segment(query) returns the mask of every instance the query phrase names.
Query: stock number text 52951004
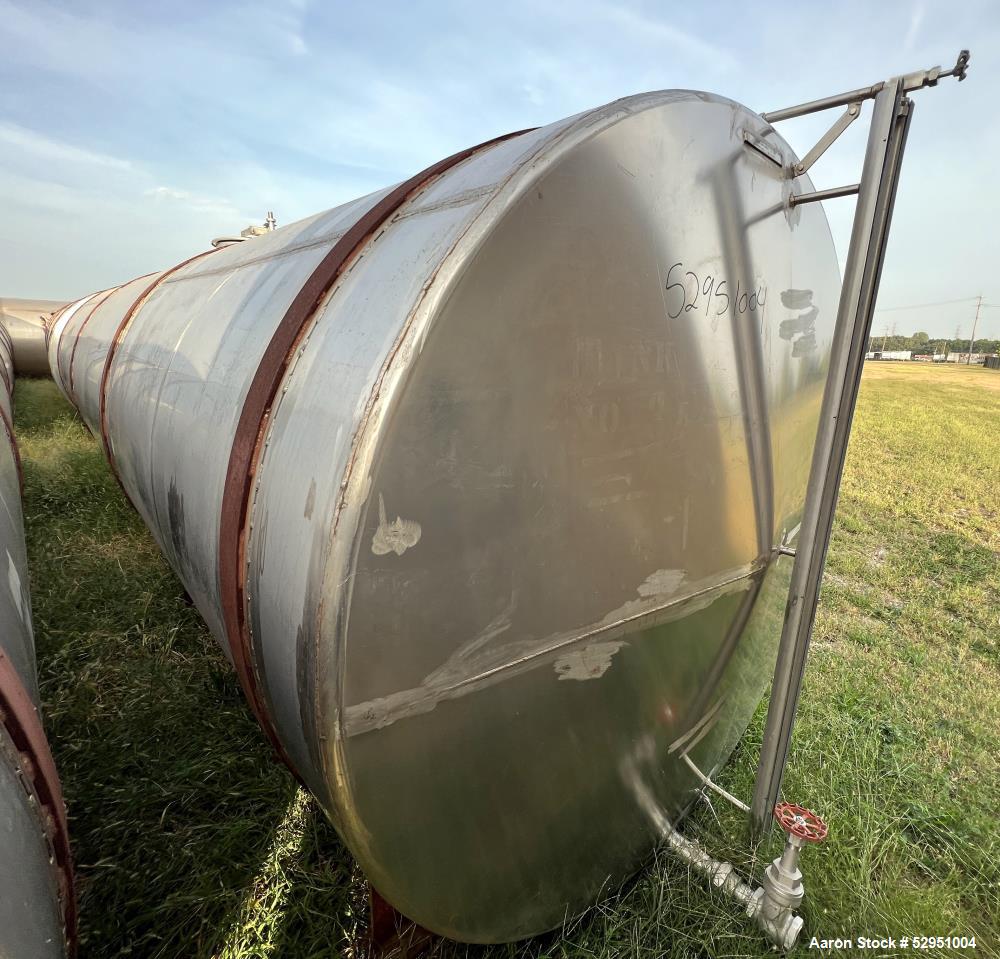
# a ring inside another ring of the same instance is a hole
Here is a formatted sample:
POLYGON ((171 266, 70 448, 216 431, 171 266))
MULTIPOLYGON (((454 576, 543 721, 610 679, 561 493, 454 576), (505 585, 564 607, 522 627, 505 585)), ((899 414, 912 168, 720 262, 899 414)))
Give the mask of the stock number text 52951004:
POLYGON ((686 313, 699 312, 711 317, 721 316, 731 311, 734 316, 750 312, 755 313, 765 305, 767 290, 763 283, 751 290, 744 289, 741 282, 737 281, 735 289, 731 290, 728 281, 709 274, 700 276, 693 271, 685 269, 683 261, 672 264, 667 273, 665 284, 667 314, 670 319, 675 319, 686 313))

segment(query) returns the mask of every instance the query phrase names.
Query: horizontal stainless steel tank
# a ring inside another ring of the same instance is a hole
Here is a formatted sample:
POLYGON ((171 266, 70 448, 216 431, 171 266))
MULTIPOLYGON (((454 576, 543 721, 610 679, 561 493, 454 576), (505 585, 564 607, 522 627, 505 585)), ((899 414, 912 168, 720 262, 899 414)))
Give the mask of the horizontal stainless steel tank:
POLYGON ((12 414, 13 351, 5 320, 0 323, 0 957, 49 959, 73 954, 75 938, 75 908, 66 817, 58 777, 40 718, 27 564, 21 504, 20 460, 11 424, 12 414))
POLYGON ((63 307, 64 303, 60 301, 23 299, 0 297, 0 324, 6 331, 11 340, 14 367, 17 375, 49 376, 49 369, 46 347, 46 318, 63 307))
POLYGON ((765 120, 734 102, 703 93, 669 91, 636 96, 457 154, 408 181, 240 244, 225 246, 68 307, 50 331, 51 372, 104 445, 122 485, 235 666, 255 713, 280 752, 321 803, 373 884, 398 910, 435 932, 470 942, 512 940, 554 927, 635 870, 695 796, 690 761, 709 774, 724 763, 747 724, 771 673, 789 570, 777 547, 793 542, 801 511, 839 292, 838 260, 820 204, 792 208, 787 194, 811 189, 808 178, 783 175, 796 156, 765 120))

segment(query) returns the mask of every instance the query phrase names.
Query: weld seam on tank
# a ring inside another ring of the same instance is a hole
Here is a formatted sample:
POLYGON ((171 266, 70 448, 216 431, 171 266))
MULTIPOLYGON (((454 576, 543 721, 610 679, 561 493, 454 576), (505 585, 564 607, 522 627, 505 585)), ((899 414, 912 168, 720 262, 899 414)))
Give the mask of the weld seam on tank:
MULTIPOLYGON (((72 957, 76 952, 76 901, 66 812, 58 775, 37 707, 9 655, 0 644, 0 722, 16 754, 15 775, 29 798, 29 806, 35 811, 49 854, 48 861, 53 864, 66 952, 72 957)), ((18 498, 23 492, 23 474, 18 444, 6 411, 0 406, 0 416, 17 470, 19 483, 18 498)))
POLYGON ((22 770, 36 798, 44 836, 50 847, 55 866, 67 948, 71 956, 76 954, 76 906, 72 865, 65 807, 57 772, 37 710, 8 656, 0 648, 0 720, 21 760, 22 770))
POLYGON ((44 326, 45 341, 47 351, 50 345, 54 327, 65 312, 68 309, 75 303, 80 301, 72 301, 54 312, 48 319, 44 326))
MULTIPOLYGON (((364 410, 351 441, 349 458, 344 473, 329 540, 332 554, 343 510, 351 495, 351 486, 358 482, 357 462, 367 456, 370 468, 370 451, 365 451, 366 439, 372 416, 380 405, 387 409, 392 399, 382 390, 401 350, 412 342, 415 317, 420 313, 442 267, 501 199, 507 190, 523 191, 544 175, 544 169, 558 162, 562 149, 569 151, 632 114, 630 107, 624 106, 605 119, 606 127, 596 123, 592 117, 600 111, 587 111, 550 138, 539 143, 532 154, 521 158, 500 181, 492 184, 491 198, 439 258, 433 272, 410 307, 405 321, 383 361, 376 379, 367 396, 364 410)), ((331 748, 320 754, 325 777, 333 776, 340 785, 341 793, 334 801, 348 821, 340 823, 346 828, 354 815, 350 808, 351 778, 343 754, 345 704, 343 686, 346 674, 345 663, 346 650, 343 643, 335 643, 335 673, 338 678, 335 736, 331 748)), ((353 539, 340 547, 345 556, 356 556, 362 539, 362 524, 358 516, 353 539)), ((339 603, 337 617, 343 619, 341 630, 345 632, 353 577, 339 603)), ((318 745, 322 705, 314 691, 313 721, 318 725, 311 732, 311 744, 318 745)), ((364 827, 352 822, 350 829, 355 842, 366 843, 364 827)), ((484 235, 475 237, 473 247, 482 243, 495 224, 491 224, 484 235)), ((389 394, 401 387, 393 380, 389 394)), ((319 680, 314 670, 311 687, 319 680)), ((421 343, 428 330, 420 331, 421 343)))
MULTIPOLYGON (((414 320, 443 265, 495 205, 499 205, 505 191, 526 189, 544 174, 537 168, 557 163, 563 149, 570 150, 629 116, 633 111, 625 105, 615 113, 601 119, 608 125, 602 126, 594 121, 593 115, 599 111, 588 111, 547 140, 541 142, 531 156, 523 157, 493 189, 491 199, 439 259, 433 273, 410 308, 406 321, 385 357, 376 380, 366 398, 365 408, 351 442, 351 450, 343 478, 329 541, 335 544, 343 509, 357 489, 348 492, 358 481, 357 461, 371 454, 365 448, 365 440, 373 413, 380 404, 387 405, 392 402, 382 390, 398 354, 412 337, 414 320)), ((321 753, 324 774, 335 778, 341 785, 342 794, 336 800, 341 812, 351 819, 353 814, 347 807, 352 789, 350 776, 342 751, 344 739, 343 717, 346 706, 343 693, 346 650, 343 643, 336 643, 335 660, 339 687, 334 747, 321 753), (333 760, 335 768, 331 770, 328 760, 333 760)), ((356 556, 362 537, 361 521, 357 520, 354 539, 340 546, 346 556, 356 556)), ((364 827, 357 824, 350 824, 351 834, 355 842, 365 843, 364 827)), ((341 596, 337 615, 346 621, 350 596, 341 596)), ((318 723, 321 704, 315 695, 314 721, 318 723)), ((481 243, 486 238, 479 236, 473 243, 481 243)), ((392 382, 390 393, 397 388, 398 383, 392 382)), ((352 582, 344 588, 350 593, 352 582)), ((318 738, 313 730, 313 744, 318 738)))
POLYGON ((99 308, 119 287, 113 287, 98 294, 96 300, 74 333, 73 345, 70 351, 68 366, 67 391, 74 406, 78 404, 74 381, 74 363, 80 338, 89 322, 99 308))
MULTIPOLYGON (((498 941, 542 930, 544 907, 518 900, 516 918, 451 913, 415 877, 427 871, 403 851, 428 846, 415 823, 437 824, 371 791, 390 773, 387 747, 400 770, 418 771, 398 747, 408 736, 429 734, 428 755, 444 756, 455 738, 441 727, 449 717, 497 724, 480 730, 487 748, 506 756, 496 691, 385 733, 346 741, 341 707, 389 700, 438 676, 463 678, 494 668, 476 645, 510 571, 511 590, 535 569, 559 573, 551 600, 529 593, 507 638, 483 646, 501 669, 584 619, 596 623, 675 594, 671 575, 699 579, 744 560, 742 516, 710 522, 692 509, 692 538, 722 529, 724 547, 703 550, 689 567, 677 527, 626 557, 614 536, 654 508, 637 504, 592 512, 587 486, 608 471, 577 460, 587 449, 635 453, 637 490, 664 456, 631 446, 661 436, 657 422, 632 409, 628 432, 600 439, 569 402, 594 395, 628 403, 654 389, 683 403, 731 374, 729 334, 669 321, 661 314, 656 268, 682 258, 723 278, 733 270, 710 222, 695 230, 685 183, 700 197, 699 176, 729 148, 737 105, 705 95, 667 92, 636 97, 567 119, 469 168, 417 200, 423 185, 361 230, 357 225, 394 191, 390 188, 310 219, 256 250, 231 248, 205 271, 189 270, 131 308, 146 311, 134 336, 111 336, 133 290, 96 312, 81 348, 78 373, 81 413, 101 428, 109 462, 112 436, 117 441, 122 477, 230 658, 258 721, 270 724, 311 784, 373 881, 419 922, 465 941, 498 941), (588 552, 601 522, 622 565, 607 588, 592 583, 574 602, 561 583, 581 560, 555 554, 567 521, 582 523, 588 552), (384 483, 398 486, 415 511, 393 502, 387 511, 425 524, 424 545, 401 562, 377 546, 374 511, 384 483), (638 386, 625 386, 588 367, 574 370, 582 337, 602 337, 608 364, 642 347, 649 369, 633 369, 638 386), (280 352, 275 330, 352 228, 359 243, 329 280, 318 284, 280 352), (204 470, 186 463, 185 425, 216 414, 194 446, 207 457, 204 470), (466 488, 438 461, 448 428, 456 431, 466 488), (702 116, 702 104, 710 114, 688 164, 664 164, 702 116), (521 471, 511 484, 479 485, 476 470, 498 461, 521 471), (256 420, 246 400, 267 360, 276 367, 256 420), (462 564, 482 557, 501 574, 465 583, 462 564), (272 256, 212 300, 225 281, 200 280, 201 273, 231 274, 272 256), (453 617, 444 581, 474 596, 453 617), (536 500, 553 514, 537 532, 525 508, 536 500), (556 488, 564 452, 582 479, 556 488), (532 410, 553 418, 553 454, 532 410), (537 362, 504 344, 504 339, 539 347, 537 362), (476 525, 503 506, 506 528, 476 525), (616 324, 619 285, 631 315, 616 324), (492 541, 528 544, 523 559, 492 541), (474 334, 503 353, 476 353, 474 334), (512 430, 509 449, 486 425, 512 430), (549 273, 561 249, 569 269, 549 273), (551 391, 532 388, 553 370, 551 391), (232 459, 241 441, 244 469, 232 459)), ((715 424, 739 404, 722 391, 695 411, 703 420, 672 416, 669 435, 716 463, 714 444, 739 440, 739 422, 723 435, 715 424)), ((785 279, 789 233, 782 221, 760 266, 773 288, 785 279)), ((775 177, 737 162, 726 166, 755 197, 775 192, 775 177)), ((671 465, 669 495, 701 495, 694 478, 706 469, 671 465)), ((455 801, 451 787, 410 779, 417 805, 455 801)), ((683 783, 665 753, 656 794, 671 805, 683 783)), ((787 376, 787 396, 802 395, 800 371, 779 342, 772 352, 787 376)), ((823 245, 811 278, 825 296, 835 258, 823 245)), ((547 687, 556 700, 607 695, 571 682, 547 687)), ((633 653, 622 653, 600 689, 621 690, 633 653)), ((603 869, 625 850, 606 843, 584 858, 603 869)), ((745 495, 743 475, 733 466, 718 489, 745 495)), ((684 694, 635 677, 636 689, 661 698, 684 694)), ((483 797, 464 814, 474 826, 492 807, 483 797)), ((567 679, 558 668, 532 674, 531 683, 567 679)), ((561 742, 555 732, 551 749, 521 744, 533 762, 561 742)), ((687 699, 665 699, 664 716, 689 707, 687 699)), ((696 603, 685 637, 707 620, 696 603)), ((649 641, 635 628, 615 648, 649 641)), ((565 894, 580 905, 582 883, 566 883, 565 894)), ((465 831, 464 850, 487 842, 465 831)), ((713 623, 730 611, 728 599, 711 614, 713 623)), ((491 884, 518 899, 501 876, 491 884)), ((804 242, 826 242, 814 228, 804 242)), ((738 707, 726 722, 746 720, 738 707)))
MULTIPOLYGON (((417 181, 427 178, 425 182, 419 183, 372 231, 364 245, 369 245, 378 241, 392 225, 403 219, 409 205, 437 180, 466 160, 493 146, 532 132, 534 127, 495 138, 445 160, 434 166, 443 168, 429 176, 432 167, 411 179, 417 181)), ((273 405, 262 427, 266 430, 261 447, 261 456, 254 466, 255 486, 247 520, 248 530, 253 528, 252 513, 260 483, 260 473, 281 404, 306 346, 316 329, 316 322, 309 322, 303 334, 290 351, 290 360, 273 405)), ((306 711, 304 702, 300 720, 309 734, 308 738, 312 761, 328 775, 329 771, 325 755, 319 749, 325 738, 321 732, 321 709, 315 687, 317 676, 315 665, 318 651, 305 646, 305 686, 311 691, 313 708, 306 711)), ((342 484, 344 496, 351 475, 359 446, 362 442, 372 408, 376 405, 382 382, 405 337, 405 329, 390 349, 367 399, 364 412, 351 441, 349 461, 342 484)), ((366 252, 361 249, 351 260, 314 310, 314 314, 337 292, 334 284, 342 277, 348 276, 366 252)), ((442 264, 450 254, 450 249, 441 259, 434 273, 410 311, 411 316, 417 309, 442 264)), ((328 541, 334 540, 344 501, 342 496, 336 510, 328 541)), ((339 709, 336 736, 338 741, 343 738, 343 716, 339 709)), ((337 778, 347 790, 348 777, 337 773, 337 778)), ((338 804, 343 812, 347 803, 346 796, 341 796, 338 804)), ((253 638, 248 621, 248 641, 252 643, 253 638)), ((496 189, 496 184, 491 184, 492 191, 496 189)), ((245 574, 248 563, 243 568, 245 574)))
MULTIPOLYGON (((78 308, 70 312, 60 330, 60 343, 65 335, 71 330, 75 321, 86 311, 88 321, 93 313, 115 288, 103 290, 96 293, 85 302, 79 304, 78 308)), ((76 399, 72 391, 72 364, 64 364, 61 353, 58 358, 59 366, 59 377, 70 401, 75 405, 76 399)), ((74 328, 74 345, 77 331, 74 328)))
MULTIPOLYGON (((6 389, 8 396, 13 397, 13 386, 6 362, 0 365, 0 378, 2 378, 3 384, 6 389)), ((14 349, 12 341, 4 326, 0 323, 0 329, 3 335, 5 344, 13 362, 14 349)))
POLYGON ((13 396, 13 384, 9 382, 9 374, 7 373, 5 365, 0 364, 0 380, 2 380, 2 384, 8 395, 13 396))
POLYGON ((122 484, 114 458, 106 421, 106 392, 111 369, 120 343, 140 307, 154 291, 162 280, 181 269, 188 264, 217 251, 213 248, 201 252, 179 263, 160 274, 142 291, 127 310, 110 340, 100 380, 98 394, 99 407, 98 418, 101 440, 112 474, 129 503, 135 508, 129 495, 122 484))
POLYGON ((9 419, 6 411, 0 406, 0 418, 9 441, 15 461, 19 483, 19 491, 23 496, 24 485, 23 466, 18 445, 14 433, 12 424, 9 419))
POLYGON ((56 314, 47 332, 48 336, 48 352, 50 372, 57 386, 67 401, 76 406, 69 394, 68 386, 63 377, 60 359, 60 351, 63 334, 68 324, 77 311, 84 308, 88 302, 101 294, 99 292, 90 294, 69 304, 56 314))
POLYGON ((254 713, 282 760, 301 778, 288 757, 270 717, 272 713, 260 683, 245 611, 246 593, 246 543, 254 476, 261 456, 264 428, 289 366, 318 309, 332 287, 382 225, 413 195, 451 168, 488 147, 520 135, 526 131, 516 131, 459 152, 436 163, 402 183, 351 225, 341 236, 309 276, 286 311, 265 350, 246 395, 230 454, 220 521, 219 575, 222 592, 222 606, 231 653, 243 689, 254 713))
MULTIPOLYGON (((28 806, 37 818, 47 852, 46 865, 53 869, 65 950, 72 957, 76 951, 76 901, 66 812, 59 778, 34 697, 38 694, 30 690, 10 655, 3 647, 4 637, 0 637, 0 724, 14 754, 8 761, 28 800, 28 806)), ((7 408, 0 404, 0 416, 18 476, 17 505, 19 544, 5 543, 8 562, 15 571, 14 555, 19 555, 17 566, 24 565, 23 519, 20 498, 23 494, 23 469, 19 448, 7 408)), ((0 364, 5 384, 9 382, 15 366, 16 342, 4 322, 0 322, 0 344, 10 352, 0 364)), ((34 646, 31 633, 29 610, 19 607, 15 613, 31 658, 31 671, 34 676, 34 646)), ((22 567, 17 574, 23 585, 28 581, 28 571, 22 567)), ((16 599, 18 590, 12 582, 9 594, 16 599)), ((13 393, 9 389, 7 397, 13 410, 13 393)), ((65 311, 71 304, 67 304, 59 312, 65 311)))

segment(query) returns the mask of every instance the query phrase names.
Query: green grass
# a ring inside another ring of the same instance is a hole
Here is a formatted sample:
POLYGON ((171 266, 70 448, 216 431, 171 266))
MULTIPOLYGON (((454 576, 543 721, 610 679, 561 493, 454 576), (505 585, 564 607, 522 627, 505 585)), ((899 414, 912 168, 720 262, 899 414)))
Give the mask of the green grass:
MULTIPOLYGON (((82 957, 320 957, 348 953, 366 921, 363 879, 317 808, 274 760, 243 701, 232 671, 109 473, 98 447, 48 381, 18 383, 16 422, 25 465, 25 506, 45 716, 69 807, 80 894, 82 957)), ((805 936, 977 934, 977 956, 999 955, 1000 683, 997 669, 1000 601, 1000 372, 872 363, 866 372, 786 783, 786 796, 822 812, 831 824, 831 839, 806 854, 805 936)), ((562 931, 529 942, 490 949, 439 943, 436 953, 446 957, 761 956, 772 954, 734 906, 711 896, 697 878, 663 852, 641 876, 562 931)), ((750 858, 743 817, 719 801, 696 811, 686 830, 755 877, 775 844, 750 858)), ((763 706, 721 783, 739 795, 750 795, 763 720, 763 706)))

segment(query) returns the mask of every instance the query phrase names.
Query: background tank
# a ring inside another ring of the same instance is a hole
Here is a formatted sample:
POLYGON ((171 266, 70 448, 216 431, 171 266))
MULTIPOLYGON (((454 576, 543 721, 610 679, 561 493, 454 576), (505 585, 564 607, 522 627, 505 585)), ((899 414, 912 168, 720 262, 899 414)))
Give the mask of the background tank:
POLYGON ((11 423, 14 361, 5 318, 0 324, 0 588, 0 957, 50 959, 74 954, 75 909, 66 818, 58 777, 40 720, 26 553, 21 505, 20 462, 11 423))
POLYGON ((66 305, 63 301, 0 298, 0 324, 6 331, 11 340, 14 368, 18 375, 43 376, 50 375, 46 348, 46 318, 66 305))
POLYGON ((820 204, 789 209, 786 193, 812 189, 807 177, 785 178, 795 154, 762 118, 729 100, 687 90, 634 97, 458 154, 403 183, 241 244, 221 248, 67 308, 51 332, 51 372, 103 443, 119 479, 235 666, 258 719, 294 771, 315 793, 377 889, 398 909, 434 932, 469 941, 512 940, 556 926, 636 868, 658 840, 664 816, 677 821, 699 786, 681 755, 711 774, 727 759, 771 675, 789 569, 776 547, 793 542, 802 507, 839 292, 837 258, 820 204))

